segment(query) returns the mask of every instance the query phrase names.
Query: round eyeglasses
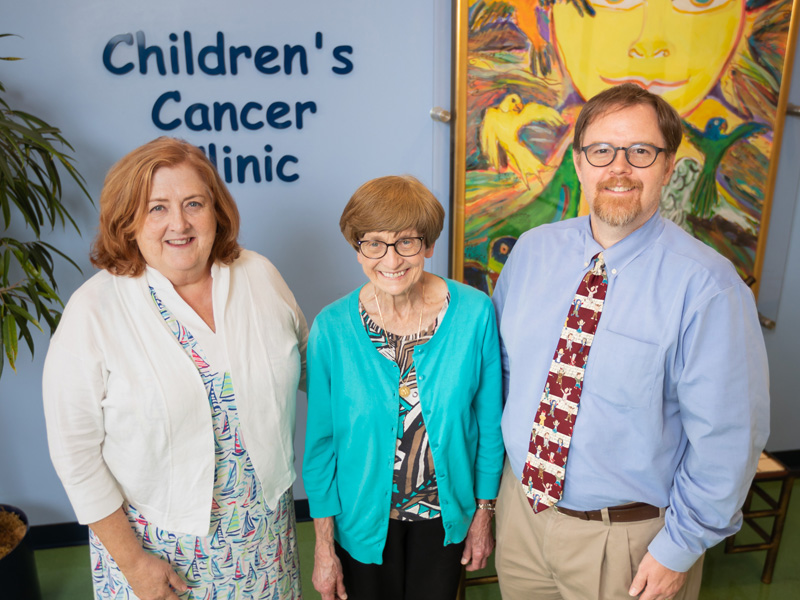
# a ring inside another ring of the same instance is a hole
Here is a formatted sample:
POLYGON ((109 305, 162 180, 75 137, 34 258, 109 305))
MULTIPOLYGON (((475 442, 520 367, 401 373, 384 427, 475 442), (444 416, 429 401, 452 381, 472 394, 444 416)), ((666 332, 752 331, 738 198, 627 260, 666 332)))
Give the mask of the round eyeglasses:
POLYGON ((385 256, 389 247, 394 247, 396 253, 402 257, 409 257, 417 255, 421 250, 424 237, 411 237, 407 238, 402 238, 393 243, 388 243, 377 240, 362 240, 357 242, 361 253, 366 257, 372 259, 379 259, 385 256))
POLYGON ((665 148, 660 148, 653 145, 644 143, 636 144, 626 147, 615 147, 608 143, 601 142, 588 145, 581 148, 589 164, 595 167, 605 167, 613 163, 619 150, 624 150, 627 162, 632 166, 638 168, 646 168, 652 165, 657 158, 659 153, 664 152, 665 148))

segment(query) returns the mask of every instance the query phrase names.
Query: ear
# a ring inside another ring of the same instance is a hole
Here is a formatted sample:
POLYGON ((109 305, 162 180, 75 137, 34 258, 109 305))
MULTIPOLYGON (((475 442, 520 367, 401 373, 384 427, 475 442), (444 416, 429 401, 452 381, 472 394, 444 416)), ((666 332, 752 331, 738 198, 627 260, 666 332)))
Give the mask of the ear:
POLYGON ((573 149, 572 156, 573 163, 575 171, 582 188, 584 187, 581 174, 581 168, 583 157, 581 152, 573 149))
POLYGON ((666 170, 662 182, 662 187, 668 184, 672 175, 675 165, 675 154, 671 154, 665 156, 665 164, 666 170))
POLYGON ((432 256, 434 251, 435 245, 436 242, 433 242, 430 246, 426 246, 423 256, 427 259, 430 259, 432 256))

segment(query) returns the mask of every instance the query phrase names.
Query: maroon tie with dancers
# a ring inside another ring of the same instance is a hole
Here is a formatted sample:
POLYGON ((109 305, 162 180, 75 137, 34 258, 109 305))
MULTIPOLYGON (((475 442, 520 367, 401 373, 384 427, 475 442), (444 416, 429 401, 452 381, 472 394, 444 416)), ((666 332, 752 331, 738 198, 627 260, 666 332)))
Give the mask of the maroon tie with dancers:
POLYGON ((533 425, 527 459, 523 469, 522 484, 533 510, 537 513, 557 503, 563 495, 566 466, 574 422, 577 414, 589 352, 602 310, 608 283, 602 251, 592 259, 592 266, 580 283, 567 316, 550 368, 533 425))

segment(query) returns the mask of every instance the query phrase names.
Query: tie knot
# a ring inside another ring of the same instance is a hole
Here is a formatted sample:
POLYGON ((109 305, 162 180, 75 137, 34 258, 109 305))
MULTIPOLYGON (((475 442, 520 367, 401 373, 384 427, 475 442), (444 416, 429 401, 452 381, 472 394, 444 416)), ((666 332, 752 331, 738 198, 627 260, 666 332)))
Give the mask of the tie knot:
POLYGON ((605 270, 605 263, 603 254, 604 253, 600 252, 593 257, 594 264, 591 270, 593 274, 598 275, 602 274, 605 270))

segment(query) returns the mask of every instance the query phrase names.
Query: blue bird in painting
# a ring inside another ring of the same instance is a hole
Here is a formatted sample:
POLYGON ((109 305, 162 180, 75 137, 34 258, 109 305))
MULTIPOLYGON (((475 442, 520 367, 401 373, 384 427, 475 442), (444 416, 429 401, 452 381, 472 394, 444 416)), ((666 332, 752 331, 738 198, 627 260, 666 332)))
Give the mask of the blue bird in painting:
POLYGON ((488 265, 490 269, 498 273, 500 272, 505 264, 512 249, 516 243, 517 237, 507 235, 496 239, 491 242, 489 250, 489 256, 488 265))
POLYGON ((704 163, 691 194, 690 200, 692 208, 692 215, 705 219, 710 219, 719 200, 716 184, 716 176, 717 170, 724 156, 733 144, 740 140, 745 139, 766 129, 765 125, 753 122, 744 123, 735 128, 730 134, 726 134, 728 124, 725 118, 715 117, 707 121, 704 131, 701 131, 684 120, 683 124, 687 138, 705 157, 704 163))

